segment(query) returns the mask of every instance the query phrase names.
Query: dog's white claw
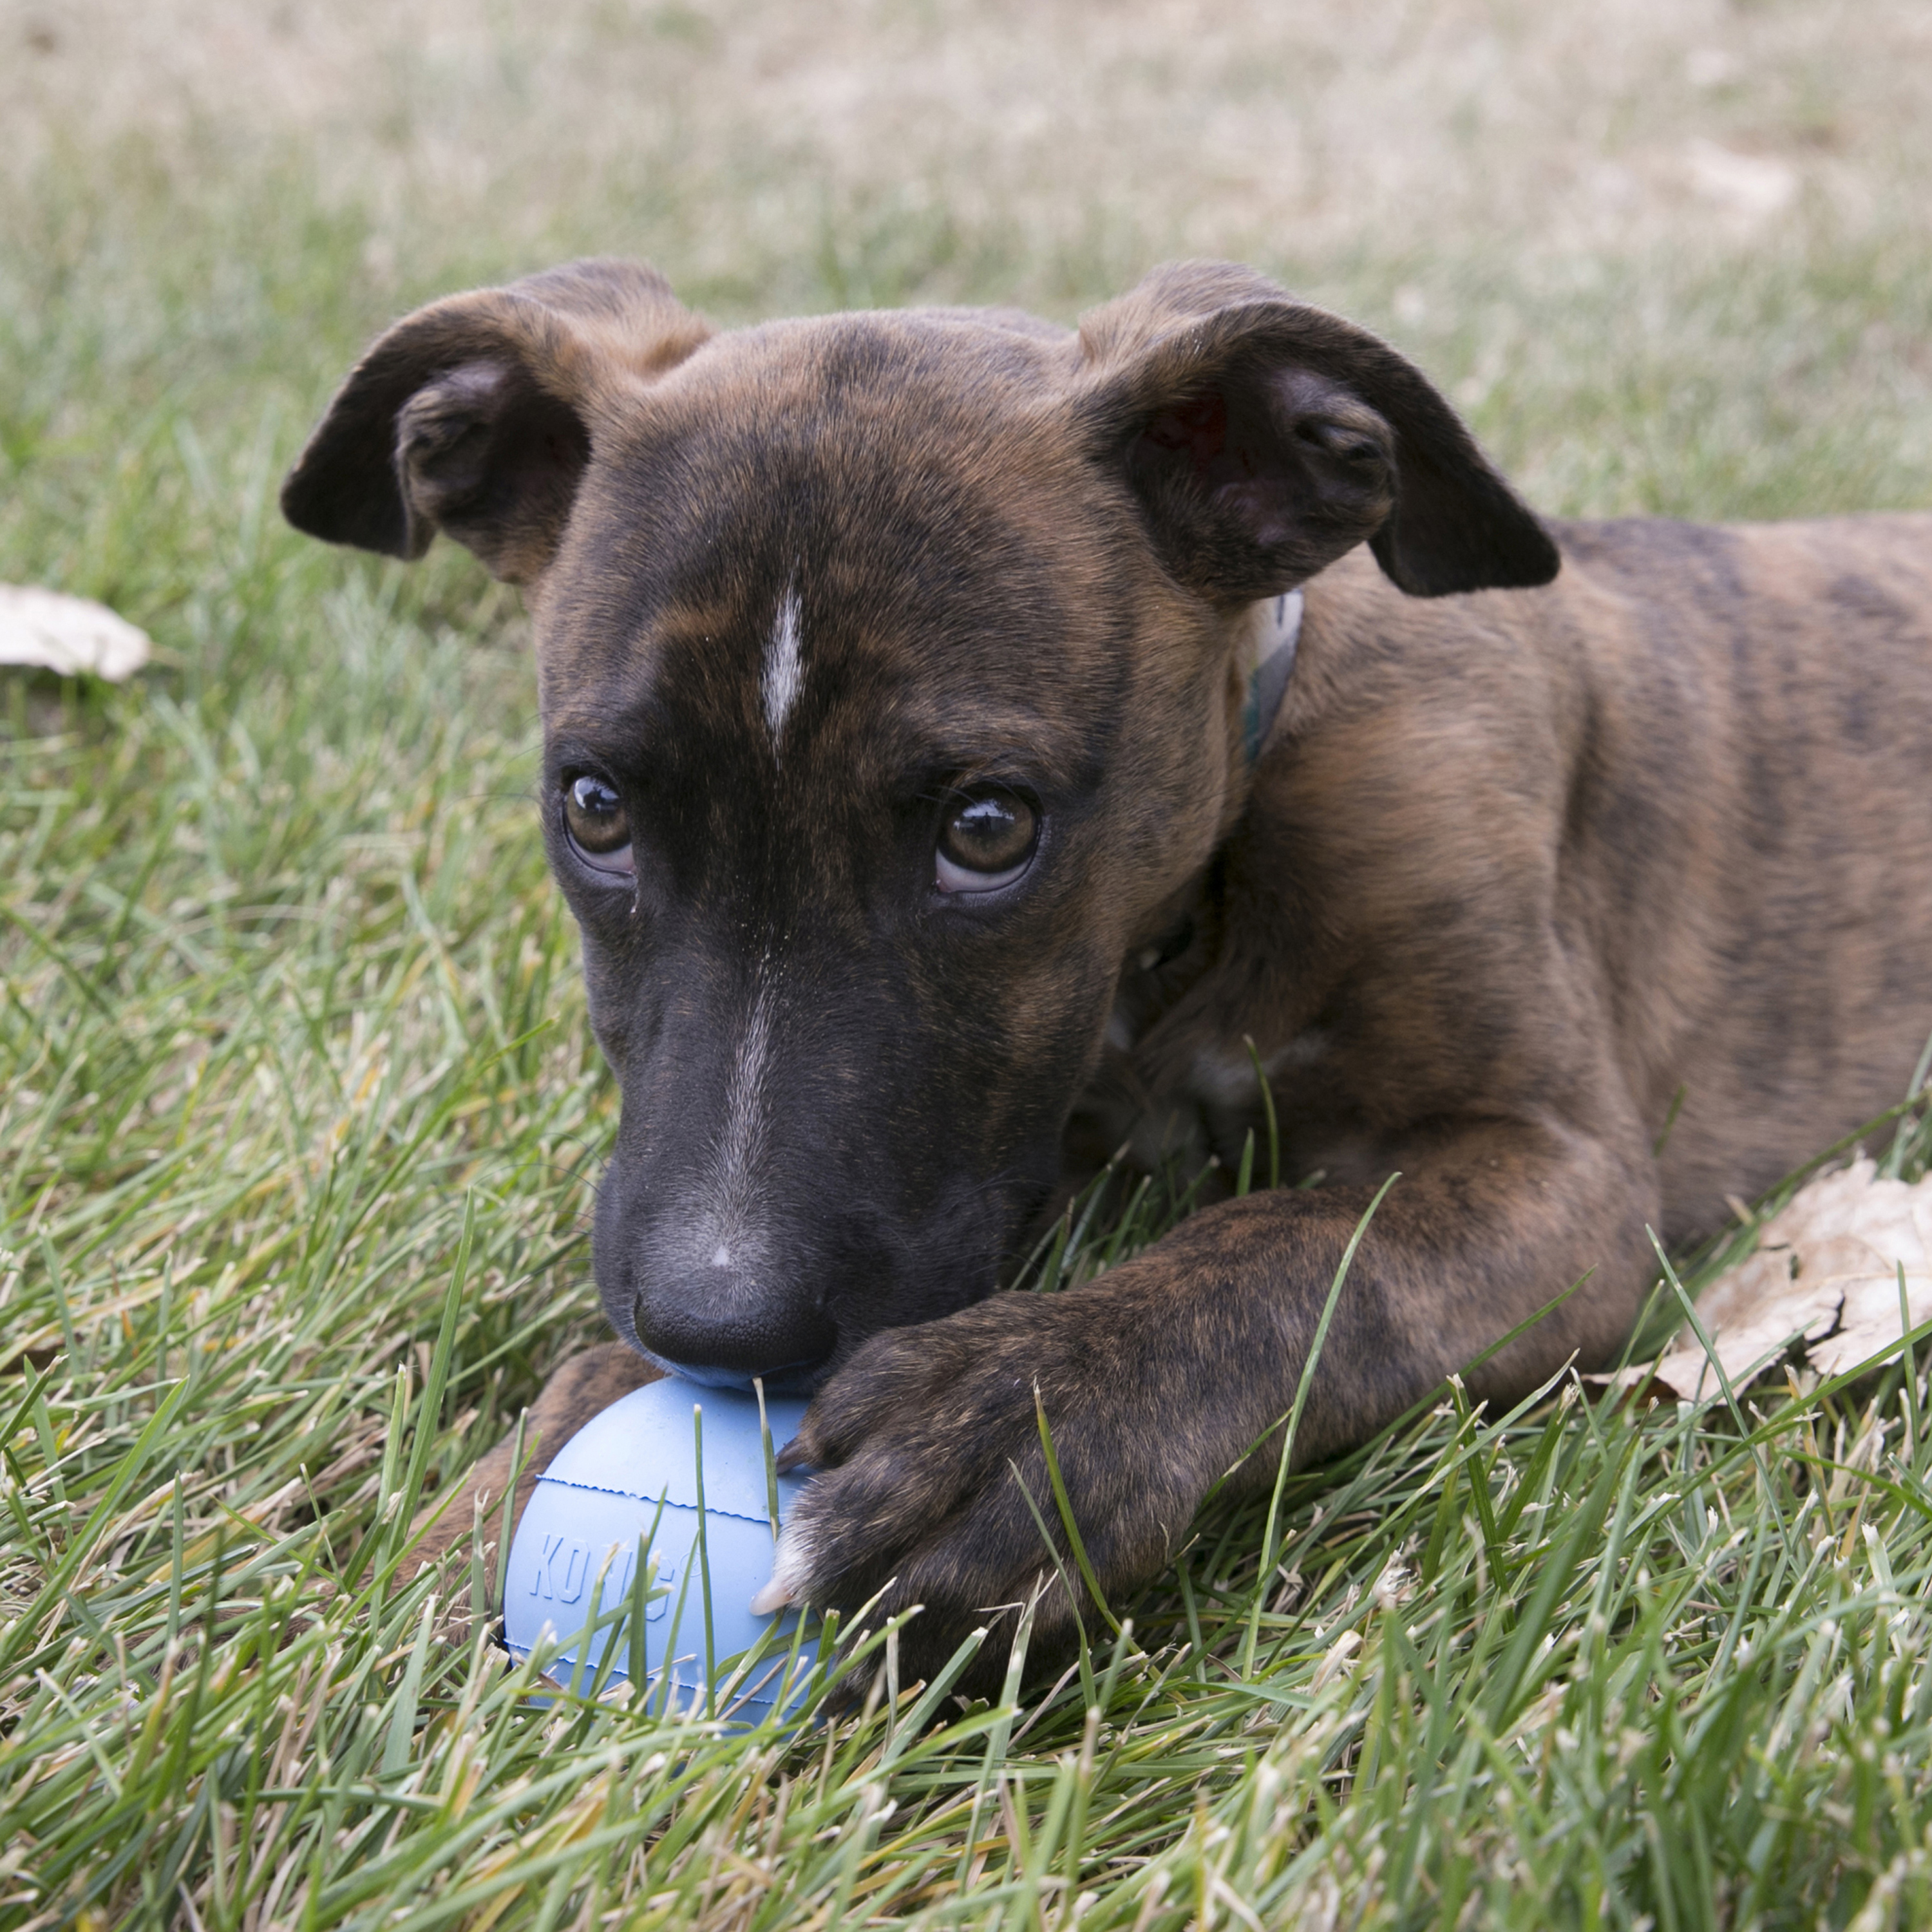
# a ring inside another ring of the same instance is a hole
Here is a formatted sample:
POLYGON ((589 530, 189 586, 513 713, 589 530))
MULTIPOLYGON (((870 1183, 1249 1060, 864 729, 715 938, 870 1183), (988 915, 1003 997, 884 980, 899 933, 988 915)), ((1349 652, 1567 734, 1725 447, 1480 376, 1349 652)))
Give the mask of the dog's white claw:
POLYGON ((776 1576, 752 1598, 749 1607, 754 1615, 770 1616, 790 1606, 791 1599, 784 1584, 776 1576))
POLYGON ((749 1606, 753 1615, 769 1616, 788 1607, 802 1604, 804 1586, 810 1562, 810 1550, 804 1536, 788 1528, 781 1532, 770 1580, 753 1597, 749 1606))

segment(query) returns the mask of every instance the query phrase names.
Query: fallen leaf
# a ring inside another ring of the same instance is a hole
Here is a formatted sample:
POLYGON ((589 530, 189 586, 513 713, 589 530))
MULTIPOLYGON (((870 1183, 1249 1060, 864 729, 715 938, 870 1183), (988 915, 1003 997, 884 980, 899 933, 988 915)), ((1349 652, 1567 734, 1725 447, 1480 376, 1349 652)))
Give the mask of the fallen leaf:
POLYGON ((98 602, 38 587, 0 585, 0 664, 40 668, 66 677, 85 674, 116 682, 124 681, 148 661, 152 643, 145 632, 98 602))
MULTIPOLYGON (((1909 1322, 1914 1326, 1932 1316, 1932 1176, 1915 1184, 1879 1177, 1874 1161, 1862 1157, 1847 1168, 1811 1181, 1760 1228, 1754 1252, 1715 1280, 1696 1301, 1697 1316, 1733 1388, 1782 1361, 1792 1342, 1802 1339, 1808 1365, 1826 1377, 1856 1366, 1902 1335, 1899 1272, 1903 1268, 1909 1322)), ((1720 1385, 1702 1343, 1687 1322, 1655 1364, 1654 1378, 1682 1400, 1700 1400, 1716 1393, 1720 1385)), ((1653 1372, 1642 1366, 1626 1370, 1616 1380, 1628 1387, 1653 1372)))

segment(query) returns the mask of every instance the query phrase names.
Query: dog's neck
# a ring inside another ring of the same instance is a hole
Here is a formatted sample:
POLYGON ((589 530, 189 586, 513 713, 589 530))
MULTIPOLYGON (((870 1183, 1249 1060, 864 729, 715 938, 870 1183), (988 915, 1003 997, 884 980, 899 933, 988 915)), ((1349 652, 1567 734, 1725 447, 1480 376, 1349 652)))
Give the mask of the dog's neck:
POLYGON ((1250 767, 1258 760, 1280 710, 1294 660, 1305 602, 1299 587, 1252 605, 1248 613, 1246 694, 1243 710, 1243 746, 1250 767))
MULTIPOLYGON (((1208 914, 1220 890, 1218 860, 1166 908, 1163 916, 1128 954, 1108 1042, 1119 1051, 1129 1051, 1148 1024, 1204 970, 1213 952, 1214 920, 1208 914)), ((1295 659, 1304 610, 1304 591, 1299 587, 1251 604, 1238 616, 1238 674, 1244 679, 1240 721, 1244 763, 1232 789, 1237 814, 1250 789, 1249 781, 1279 715, 1295 659)), ((1232 817, 1222 829, 1224 838, 1234 821, 1232 817)))

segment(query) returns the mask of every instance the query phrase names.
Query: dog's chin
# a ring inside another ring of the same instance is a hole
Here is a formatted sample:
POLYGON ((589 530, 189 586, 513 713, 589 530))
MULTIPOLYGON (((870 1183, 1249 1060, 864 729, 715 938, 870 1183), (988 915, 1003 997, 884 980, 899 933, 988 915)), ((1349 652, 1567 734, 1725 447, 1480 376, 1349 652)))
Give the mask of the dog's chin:
POLYGON ((755 1383, 761 1382, 766 1395, 809 1397, 826 1378, 832 1366, 829 1360, 785 1365, 758 1375, 732 1368, 681 1362, 655 1352, 626 1337, 640 1355, 668 1373, 704 1386, 752 1393, 755 1383))

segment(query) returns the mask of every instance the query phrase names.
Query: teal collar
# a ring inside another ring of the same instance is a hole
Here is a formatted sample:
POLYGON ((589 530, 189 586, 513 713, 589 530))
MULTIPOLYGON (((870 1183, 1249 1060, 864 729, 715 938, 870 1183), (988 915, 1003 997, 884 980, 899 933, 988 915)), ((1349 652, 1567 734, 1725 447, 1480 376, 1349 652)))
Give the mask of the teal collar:
POLYGON ((1249 671, 1243 718, 1244 751, 1250 766, 1258 760, 1279 712, 1294 662, 1304 612, 1304 595, 1299 587, 1251 606, 1249 671))

